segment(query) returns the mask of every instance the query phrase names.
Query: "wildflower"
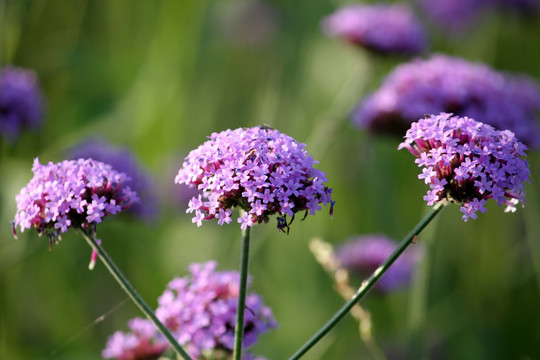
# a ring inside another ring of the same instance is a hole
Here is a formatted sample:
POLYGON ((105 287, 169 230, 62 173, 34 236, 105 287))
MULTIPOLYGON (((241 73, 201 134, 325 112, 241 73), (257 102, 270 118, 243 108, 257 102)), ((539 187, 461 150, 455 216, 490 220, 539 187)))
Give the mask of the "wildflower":
MULTIPOLYGON (((350 238, 335 251, 335 256, 339 260, 340 266, 348 270, 350 273, 359 275, 364 278, 372 274, 393 252, 397 248, 397 243, 384 235, 375 234, 354 237, 350 238)), ((375 288, 384 293, 399 289, 409 283, 415 266, 422 256, 424 251, 423 247, 416 246, 409 249, 399 257, 389 270, 382 276, 376 284, 375 288)))
POLYGON ((90 229, 100 222, 107 216, 127 209, 133 203, 139 201, 136 193, 123 184, 129 181, 129 177, 123 173, 116 171, 109 165, 89 159, 68 160, 57 163, 50 162, 46 165, 42 165, 36 157, 33 166, 34 177, 20 192, 16 197, 17 205, 17 210, 13 227, 20 226, 21 231, 34 227, 40 235, 47 235, 52 243, 56 242, 57 238, 71 227, 90 229))
POLYGON ((405 141, 400 144, 398 149, 405 148, 418 158, 414 161, 420 166, 428 169, 425 181, 430 184, 430 189, 424 198, 429 205, 442 201, 461 203, 462 219, 466 221, 470 218, 475 219, 477 211, 485 212, 485 202, 492 197, 500 205, 507 205, 506 211, 515 211, 517 203, 525 201, 524 182, 529 180, 528 162, 524 159, 526 146, 519 142, 510 130, 499 131, 490 126, 466 117, 453 116, 449 114, 442 113, 438 115, 432 115, 413 123, 405 136, 405 141))
POLYGON ((329 36, 342 38, 351 43, 381 54, 397 54, 412 55, 420 53, 425 49, 427 41, 424 30, 419 22, 408 8, 402 5, 360 5, 356 4, 343 7, 324 19, 321 24, 324 31, 329 36))
POLYGON ((238 207, 246 213, 237 219, 243 229, 250 227, 257 223, 268 222, 269 216, 276 214, 285 220, 287 215, 291 217, 290 224, 298 211, 305 211, 305 216, 320 209, 320 204, 326 205, 331 203, 331 189, 323 184, 327 181, 325 173, 313 167, 317 162, 304 150, 305 144, 298 143, 290 137, 273 129, 265 127, 244 128, 213 133, 208 141, 189 153, 175 180, 178 184, 190 184, 197 187, 204 194, 192 198, 187 213, 195 212, 194 222, 200 227, 203 220, 218 218, 220 224, 230 222, 231 208, 238 207))
POLYGON ((4 135, 11 139, 18 135, 22 128, 27 128, 32 129, 38 126, 42 119, 43 108, 41 94, 38 83, 37 75, 32 71, 14 67, 4 67, 0 74, 0 135, 4 135))
POLYGON ((155 193, 156 187, 154 180, 149 173, 145 171, 132 153, 126 149, 114 146, 103 140, 96 139, 92 139, 78 145, 69 151, 70 158, 74 159, 85 158, 90 158, 110 165, 115 169, 126 174, 132 180, 128 182, 131 189, 135 190, 141 201, 133 204, 128 210, 131 213, 144 220, 151 221, 156 218, 157 206, 157 197, 155 193))
POLYGON ((499 11, 505 11, 512 10, 525 15, 529 15, 533 13, 539 14, 540 4, 537 0, 418 0, 421 9, 433 23, 447 30, 457 32, 461 32, 469 28, 479 22, 479 17, 495 8, 499 11))
MULTIPOLYGON (((163 294, 158 300, 157 316, 173 333, 181 345, 185 345, 186 350, 193 358, 197 359, 203 354, 219 349, 231 354, 234 347, 234 334, 239 286, 239 273, 234 271, 226 271, 216 272, 217 262, 211 261, 206 263, 195 263, 190 266, 190 276, 172 280, 163 294)), ((243 344, 245 348, 254 344, 260 335, 277 326, 270 309, 264 305, 261 299, 257 294, 247 294, 244 324, 244 335, 243 344)))
POLYGON ((150 320, 139 318, 134 318, 127 323, 132 332, 124 333, 120 331, 115 332, 108 340, 106 347, 102 352, 103 358, 112 358, 120 360, 142 360, 157 359, 163 352, 169 348, 169 344, 150 320))
MULTIPOLYGON (((234 271, 216 271, 217 263, 213 261, 205 263, 195 263, 190 265, 190 276, 173 279, 158 300, 157 316, 170 331, 193 359, 229 359, 233 353, 238 293, 239 273, 234 271)), ((163 341, 160 334, 154 328, 150 329, 145 326, 146 331, 133 334, 116 333, 112 335, 103 353, 104 357, 122 359, 132 359, 126 356, 132 353, 133 349, 142 350, 139 357, 133 359, 142 359, 151 358, 149 354, 156 354, 155 349, 165 350, 161 347, 163 341)), ((256 293, 247 294, 244 324, 244 348, 254 344, 260 335, 277 326, 270 309, 264 305, 261 298, 256 293)), ((263 359, 246 352, 244 359, 263 359)), ((129 326, 133 329, 133 319, 129 326)))
POLYGON ((475 21, 480 16, 486 5, 486 4, 492 0, 419 0, 421 10, 423 11, 432 22, 445 29, 455 31, 463 30, 471 26, 475 21))
POLYGON ((388 133, 402 136, 411 123, 427 114, 437 114, 441 112, 447 112, 462 116, 467 116, 501 130, 508 129, 515 133, 518 139, 530 147, 540 147, 540 131, 537 121, 537 114, 540 109, 540 86, 530 78, 523 75, 511 75, 499 73, 484 64, 470 62, 460 58, 437 54, 426 60, 418 59, 398 66, 387 76, 380 88, 370 95, 363 99, 353 114, 353 121, 358 127, 366 128, 375 133, 388 133))

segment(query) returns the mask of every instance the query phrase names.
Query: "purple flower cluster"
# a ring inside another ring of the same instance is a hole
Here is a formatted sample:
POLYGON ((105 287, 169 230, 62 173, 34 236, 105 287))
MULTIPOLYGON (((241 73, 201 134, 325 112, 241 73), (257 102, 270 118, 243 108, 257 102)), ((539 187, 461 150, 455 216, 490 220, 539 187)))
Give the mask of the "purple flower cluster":
POLYGON ((20 192, 16 197, 17 205, 17 211, 13 227, 19 225, 22 232, 27 228, 34 227, 40 235, 48 235, 52 243, 70 227, 79 227, 88 228, 99 223, 109 214, 115 214, 126 209, 133 203, 138 201, 137 195, 129 187, 123 185, 130 180, 125 174, 115 170, 109 165, 89 159, 81 159, 74 161, 64 161, 42 165, 36 157, 33 166, 34 177, 20 192))
POLYGON ((500 205, 507 205, 506 211, 515 211, 517 203, 525 201, 524 182, 529 180, 528 162, 524 159, 526 146, 519 142, 510 130, 499 131, 490 126, 466 117, 459 117, 442 113, 438 115, 432 115, 412 124, 405 137, 405 141, 399 145, 398 149, 406 148, 417 158, 415 162, 424 169, 418 177, 431 187, 424 198, 430 206, 439 201, 449 201, 461 204, 462 219, 466 221, 470 218, 477 219, 476 211, 484 213, 486 200, 492 198, 500 205))
MULTIPOLYGON (((354 237, 349 239, 335 251, 335 256, 340 260, 340 265, 351 273, 366 277, 372 274, 393 252, 397 248, 397 243, 386 236, 376 234, 354 237)), ((413 272, 416 265, 423 255, 424 251, 424 247, 418 246, 407 249, 395 262, 390 268, 379 280, 374 287, 381 292, 388 292, 399 289, 409 283, 413 272)))
POLYGON ((540 9, 540 2, 537 0, 419 0, 419 4, 422 10, 432 22, 446 29, 457 31, 463 30, 473 25, 483 13, 496 7, 515 10, 524 14, 537 13, 540 9))
MULTIPOLYGON (((163 294, 158 300, 159 305, 156 311, 156 315, 170 331, 193 359, 229 359, 234 349, 234 327, 235 329, 240 274, 234 271, 226 271, 216 272, 217 262, 211 261, 206 263, 195 263, 190 266, 190 276, 173 279, 163 294)), ((102 356, 108 358, 127 359, 126 354, 130 354, 134 349, 147 351, 147 353, 139 352, 139 356, 130 359, 150 359, 155 349, 162 349, 162 338, 157 332, 145 326, 145 332, 139 330, 139 334, 125 334, 118 332, 110 337, 102 356)), ((248 347, 254 344, 260 335, 277 326, 270 309, 264 305, 260 296, 253 293, 246 296, 246 305, 243 346, 248 347)), ((243 359, 247 360, 256 358, 248 352, 243 359)))
POLYGON ((155 220, 157 209, 157 198, 155 191, 157 187, 149 174, 142 168, 137 160, 131 152, 126 149, 115 147, 103 140, 93 139, 82 143, 70 150, 70 158, 74 159, 85 158, 90 158, 110 165, 116 170, 125 173, 131 180, 128 184, 132 190, 136 192, 141 201, 134 204, 127 210, 142 219, 149 221, 155 220))
POLYGON ((324 32, 329 36, 341 38, 351 43, 381 54, 395 54, 412 55, 420 53, 426 48, 427 43, 424 29, 408 8, 402 5, 362 5, 356 4, 343 7, 322 20, 321 25, 324 32))
POLYGON ((321 209, 320 203, 333 205, 331 198, 331 190, 323 184, 327 181, 325 173, 312 167, 317 163, 304 149, 305 145, 298 143, 290 137, 268 127, 256 127, 244 129, 228 130, 218 133, 213 133, 208 141, 189 153, 176 178, 175 182, 195 185, 203 194, 191 199, 187 213, 196 212, 192 221, 201 226, 203 220, 217 218, 220 225, 231 222, 232 208, 237 206, 245 212, 238 220, 243 230, 257 223, 267 222, 270 215, 278 214, 278 229, 287 229, 298 211, 305 211, 305 215, 312 214, 321 209), (287 216, 292 218, 287 224, 287 216))
POLYGON ((540 131, 536 116, 540 108, 540 86, 529 77, 498 73, 486 65, 479 63, 473 63, 460 58, 437 54, 426 60, 419 59, 397 66, 385 79, 381 87, 362 101, 353 114, 353 120, 358 127, 366 128, 376 133, 389 133, 402 136, 412 123, 427 114, 437 114, 441 112, 447 112, 470 117, 501 130, 508 129, 514 132, 520 141, 531 147, 540 147, 540 131))
POLYGON ((0 135, 6 135, 9 139, 17 136, 22 128, 35 128, 42 121, 42 102, 41 93, 39 88, 37 75, 32 71, 27 70, 15 67, 4 67, 0 74, 0 135))
POLYGON ((112 358, 120 360, 145 360, 158 359, 161 354, 169 348, 169 344, 165 338, 161 334, 149 319, 135 318, 128 322, 128 326, 132 332, 124 333, 120 331, 115 332, 108 340, 106 347, 102 352, 103 358, 112 358))

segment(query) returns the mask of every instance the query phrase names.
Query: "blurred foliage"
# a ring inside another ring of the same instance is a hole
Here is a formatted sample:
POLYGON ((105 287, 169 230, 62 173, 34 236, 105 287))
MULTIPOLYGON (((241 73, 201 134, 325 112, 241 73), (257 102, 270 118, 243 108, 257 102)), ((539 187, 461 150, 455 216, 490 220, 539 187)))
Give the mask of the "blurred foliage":
MULTIPOLYGON (((108 336, 118 329, 126 330, 126 320, 139 314, 101 264, 89 272, 90 250, 76 233, 70 233, 49 253, 47 241, 29 230, 13 240, 10 224, 16 209, 14 197, 31 177, 32 158, 39 157, 42 162, 62 160, 66 149, 89 136, 100 136, 132 150, 160 183, 156 190, 164 199, 159 221, 149 225, 123 215, 106 220, 97 230, 108 252, 152 307, 170 279, 184 275, 189 262, 217 259, 220 269, 237 269, 240 249, 240 230, 235 224, 221 227, 210 221, 198 229, 184 211, 185 205, 168 202, 176 170, 189 150, 199 145, 214 131, 266 123, 304 143, 327 174, 337 202, 333 220, 324 212, 294 223, 288 236, 277 232, 273 223, 254 227, 250 269, 253 287, 273 309, 281 328, 262 337, 253 351, 271 359, 286 359, 344 303, 308 249, 308 242, 314 235, 336 244, 354 234, 383 233, 400 240, 427 211, 422 197, 426 190, 410 153, 397 150, 397 139, 375 138, 351 126, 346 118, 355 103, 402 59, 381 59, 327 37, 319 30, 319 21, 344 1, 267 1, 268 7, 254 30, 252 15, 242 17, 238 11, 246 1, 0 0, 0 62, 34 69, 39 75, 47 105, 46 118, 39 132, 25 133, 18 141, 0 143, 0 359, 98 359, 108 336)), ((369 294, 362 304, 372 312, 375 337, 390 359, 540 359, 540 335, 540 195, 537 183, 540 169, 538 154, 530 153, 532 176, 526 207, 510 215, 493 204, 477 220, 462 223, 457 206, 448 207, 419 239, 429 245, 426 257, 410 289, 389 295, 369 294)), ((431 28, 432 50, 485 62, 498 69, 524 72, 540 81, 540 20, 495 13, 487 16, 464 36, 450 37, 440 30, 431 28)), ((361 343, 356 322, 349 316, 306 355, 306 359, 370 359, 366 347, 361 343)))

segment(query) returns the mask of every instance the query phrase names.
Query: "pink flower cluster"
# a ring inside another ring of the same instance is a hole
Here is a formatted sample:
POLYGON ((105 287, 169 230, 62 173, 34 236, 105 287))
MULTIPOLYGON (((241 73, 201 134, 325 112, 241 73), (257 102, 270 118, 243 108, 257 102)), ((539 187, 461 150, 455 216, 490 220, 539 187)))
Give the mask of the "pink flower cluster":
POLYGON ((82 159, 42 165, 36 157, 33 166, 34 177, 20 192, 16 197, 17 209, 13 226, 20 226, 21 232, 25 229, 34 227, 40 235, 49 235, 52 244, 61 233, 66 232, 69 227, 81 227, 85 228, 100 223, 108 214, 115 214, 127 208, 133 203, 139 201, 136 193, 124 184, 131 179, 124 174, 115 170, 109 165, 89 159, 82 159))
POLYGON ((163 352, 169 348, 169 344, 165 338, 158 331, 154 324, 149 319, 135 318, 128 321, 128 326, 131 330, 130 334, 119 331, 115 332, 109 339, 106 347, 102 353, 103 358, 113 358, 119 360, 130 360, 157 359, 163 352))
POLYGON ((355 4, 342 7, 322 20, 321 25, 327 35, 341 38, 355 45, 360 46, 377 53, 390 55, 392 54, 413 55, 421 53, 427 46, 426 35, 422 26, 408 7, 396 4, 392 5, 381 4, 373 5, 355 4))
POLYGON ((477 219, 476 211, 485 212, 485 202, 492 197, 499 205, 507 205, 506 211, 515 211, 517 203, 525 201, 524 182, 529 180, 528 162, 524 159, 526 146, 519 142, 510 130, 499 131, 490 126, 466 117, 458 117, 443 112, 439 115, 432 115, 413 123, 405 136, 405 141, 400 144, 398 149, 406 148, 417 158, 415 162, 424 169, 418 177, 431 187, 424 199, 430 205, 445 200, 462 204, 460 211, 463 213, 462 219, 466 221, 470 218, 477 219))
POLYGON ((333 204, 331 197, 332 190, 323 184, 327 181, 325 173, 313 167, 317 162, 304 150, 305 144, 298 143, 290 137, 268 127, 252 127, 213 133, 208 141, 189 153, 176 178, 176 183, 196 185, 202 193, 191 199, 187 213, 195 212, 194 222, 201 226, 203 220, 217 218, 220 225, 231 222, 232 208, 238 207, 245 212, 238 220, 243 230, 257 223, 268 222, 270 215, 278 214, 278 229, 288 228, 297 211, 305 211, 305 215, 312 214, 321 209, 321 205, 333 204), (287 216, 292 220, 287 224, 287 216))
MULTIPOLYGON (((190 265, 190 276, 173 279, 158 301, 157 316, 193 359, 230 359, 233 352, 240 274, 235 271, 216 271, 217 264, 214 260, 204 263, 195 263, 190 265)), ((102 354, 106 358, 113 358, 121 360, 132 360, 155 359, 169 347, 164 338, 148 320, 134 319, 129 322, 131 333, 116 332, 110 337, 102 354)), ((259 295, 252 293, 247 295, 244 323, 244 333, 243 346, 248 347, 254 344, 260 335, 278 326, 269 307, 264 305, 259 295)), ((248 352, 244 352, 243 360, 263 360, 263 358, 255 356, 248 352)))

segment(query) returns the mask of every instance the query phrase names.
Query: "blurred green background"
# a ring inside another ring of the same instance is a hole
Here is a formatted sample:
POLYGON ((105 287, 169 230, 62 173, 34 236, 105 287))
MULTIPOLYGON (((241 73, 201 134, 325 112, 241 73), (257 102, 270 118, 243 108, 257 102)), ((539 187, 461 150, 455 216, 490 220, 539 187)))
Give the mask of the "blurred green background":
MULTIPOLYGON (((14 197, 31 178, 32 159, 38 156, 42 162, 64 160, 65 150, 89 136, 101 136, 116 145, 130 148, 157 180, 156 192, 162 199, 160 216, 150 225, 123 215, 109 218, 97 229, 105 248, 152 308, 171 278, 186 275, 189 263, 217 259, 220 269, 238 269, 241 231, 237 225, 221 226, 209 221, 197 229, 182 206, 167 201, 183 157, 214 131, 266 123, 305 144, 327 174, 337 202, 333 220, 325 211, 293 224, 289 235, 278 233, 273 222, 253 228, 250 272, 253 276, 253 287, 273 310, 281 328, 262 336, 252 351, 271 359, 287 359, 344 303, 332 288, 332 282, 307 249, 309 240, 316 236, 335 244, 354 234, 383 233, 400 240, 428 210, 422 198, 426 190, 410 153, 396 150, 399 140, 372 136, 352 127, 346 117, 360 97, 378 85, 382 77, 403 59, 380 59, 338 41, 326 38, 318 26, 321 19, 346 2, 325 0, 267 1, 261 12, 241 12, 247 1, 39 0, 0 0, 0 62, 36 70, 46 99, 46 118, 39 132, 25 132, 17 142, 2 144, 0 168, 0 359, 98 359, 109 335, 118 329, 125 330, 127 320, 140 314, 100 263, 89 272, 90 249, 82 238, 71 231, 49 253, 47 241, 30 230, 13 239, 10 224, 16 209, 14 197)), ((540 169, 538 154, 529 153, 532 175, 526 207, 508 215, 493 203, 476 221, 462 222, 457 206, 447 207, 419 238, 427 245, 426 256, 410 288, 387 295, 369 294, 362 304, 372 312, 375 339, 390 359, 540 359, 540 195, 537 181, 540 169)), ((540 20, 498 13, 485 16, 464 36, 452 38, 431 28, 432 50, 488 63, 496 69, 523 72, 540 81, 540 20)), ((305 359, 372 359, 358 335, 357 323, 349 316, 306 355, 305 359)))

